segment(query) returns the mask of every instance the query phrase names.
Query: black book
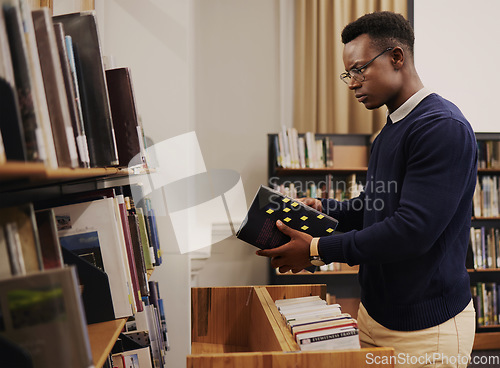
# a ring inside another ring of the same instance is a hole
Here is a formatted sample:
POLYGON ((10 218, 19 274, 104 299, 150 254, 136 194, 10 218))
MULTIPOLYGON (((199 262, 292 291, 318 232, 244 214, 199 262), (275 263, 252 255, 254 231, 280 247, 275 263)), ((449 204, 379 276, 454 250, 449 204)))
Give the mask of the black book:
POLYGON ((276 225, 276 221, 280 220, 289 227, 309 234, 314 237, 318 237, 332 235, 338 224, 337 220, 315 209, 284 195, 279 192, 265 186, 261 186, 258 191, 249 209, 246 217, 236 235, 240 239, 261 249, 268 249, 277 247, 290 241, 290 238, 279 230, 276 225))

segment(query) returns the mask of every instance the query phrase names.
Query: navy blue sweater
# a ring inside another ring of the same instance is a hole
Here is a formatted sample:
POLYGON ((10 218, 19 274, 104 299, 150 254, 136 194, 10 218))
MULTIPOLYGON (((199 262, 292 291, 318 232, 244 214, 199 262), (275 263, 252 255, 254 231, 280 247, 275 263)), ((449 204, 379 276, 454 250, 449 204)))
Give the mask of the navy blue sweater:
POLYGON ((394 124, 388 123, 376 138, 372 146, 365 190, 358 198, 342 202, 323 200, 323 210, 339 220, 338 230, 345 233, 319 238, 319 255, 328 263, 335 261, 360 266, 361 301, 372 318, 389 329, 404 331, 418 330, 438 325, 453 317, 464 309, 471 299, 469 279, 465 264, 471 222, 472 202, 477 172, 477 146, 473 130, 458 108, 450 102, 435 94, 431 94, 422 100, 406 117, 394 124))

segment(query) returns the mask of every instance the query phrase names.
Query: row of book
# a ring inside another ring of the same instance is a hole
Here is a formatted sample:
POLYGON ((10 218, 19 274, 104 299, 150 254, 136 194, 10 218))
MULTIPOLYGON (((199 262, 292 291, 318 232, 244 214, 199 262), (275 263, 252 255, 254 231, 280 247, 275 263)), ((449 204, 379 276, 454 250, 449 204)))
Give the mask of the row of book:
POLYGON ((334 304, 328 305, 326 301, 317 296, 309 296, 299 298, 281 299, 274 301, 277 307, 297 343, 301 350, 328 350, 351 349, 359 349, 360 345, 357 321, 351 317, 348 313, 342 313, 340 304, 334 304))
POLYGON ((356 172, 346 176, 344 180, 334 180, 332 174, 327 174, 324 181, 305 181, 307 182, 299 181, 293 182, 289 181, 281 184, 273 183, 273 189, 291 198, 299 198, 304 197, 336 199, 334 200, 340 201, 357 197, 364 190, 364 186, 360 180, 358 180, 356 172))
POLYGON ((470 245, 473 256, 473 263, 474 269, 485 269, 500 268, 500 229, 498 228, 480 226, 482 227, 471 227, 470 234, 470 245))
POLYGON ((482 169, 500 169, 500 140, 479 140, 477 143, 479 156, 478 163, 478 167, 482 169))
POLYGON ((477 327, 489 326, 496 326, 500 327, 500 311, 499 309, 500 285, 494 282, 479 282, 476 284, 471 286, 471 290, 476 313, 477 327))
MULTIPOLYGON (((103 189, 68 195, 56 199, 36 202, 0 209, 0 279, 7 291, 14 285, 24 285, 24 289, 16 286, 20 296, 27 295, 28 300, 33 300, 33 305, 29 312, 34 322, 21 325, 5 323, 6 328, 0 331, 0 336, 19 345, 30 352, 36 339, 53 346, 46 351, 54 353, 54 349, 75 343, 66 353, 76 360, 76 353, 81 353, 75 341, 87 339, 86 329, 76 337, 66 336, 65 327, 72 331, 72 324, 79 324, 74 320, 80 320, 83 325, 134 316, 146 309, 144 299, 158 294, 157 286, 152 290, 146 273, 162 263, 155 214, 147 197, 138 207, 130 200, 132 190, 129 186, 103 189), (47 317, 54 320, 61 332, 61 340, 51 340, 50 331, 31 337, 26 331, 35 326, 47 314, 37 300, 52 297, 57 294, 64 303, 62 313, 68 313, 64 321, 60 321, 60 314, 47 317), (61 289, 54 280, 54 275, 72 280, 72 284, 61 289), (79 316, 77 307, 81 302, 83 318, 79 316), (32 280, 46 280, 43 287, 32 280), (67 309, 68 304, 73 305, 72 310, 67 309), (30 292, 33 287, 38 293, 30 292), (75 275, 69 274, 70 268, 75 275)), ((2 301, 1 306, 11 310, 3 310, 1 315, 6 321, 13 318, 13 304, 6 305, 2 301)), ((86 366, 67 363, 67 366, 86 366)), ((52 359, 44 355, 39 359, 52 359)))
POLYGON ((151 293, 149 297, 142 298, 145 304, 144 310, 129 318, 122 333, 117 340, 103 368, 156 368, 165 366, 165 354, 170 349, 167 332, 164 312, 163 301, 159 294, 158 282, 154 281, 149 281, 151 293))
POLYGON ((281 131, 276 135, 274 144, 277 162, 277 166, 285 168, 321 168, 333 166, 333 141, 328 137, 317 139, 314 133, 310 132, 306 132, 303 136, 299 137, 298 131, 294 128, 287 128, 283 126, 281 131))
POLYGON ((49 168, 68 167, 147 166, 144 133, 136 110, 130 68, 116 68, 105 71, 102 56, 95 16, 93 12, 76 13, 50 17, 48 8, 30 10, 27 0, 0 0, 0 116, 0 162, 17 161, 44 162, 49 168))
POLYGON ((475 217, 496 217, 500 216, 499 197, 500 190, 499 181, 499 176, 494 176, 486 175, 484 176, 479 176, 477 182, 473 199, 473 208, 475 217))

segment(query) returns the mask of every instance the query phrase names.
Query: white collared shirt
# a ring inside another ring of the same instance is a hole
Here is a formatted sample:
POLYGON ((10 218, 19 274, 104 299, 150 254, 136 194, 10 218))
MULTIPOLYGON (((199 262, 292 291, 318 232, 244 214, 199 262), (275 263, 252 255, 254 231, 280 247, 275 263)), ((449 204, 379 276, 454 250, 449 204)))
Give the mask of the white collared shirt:
POLYGON ((393 124, 396 123, 406 117, 423 99, 432 93, 431 91, 424 87, 414 94, 397 109, 393 113, 389 114, 389 116, 393 124))

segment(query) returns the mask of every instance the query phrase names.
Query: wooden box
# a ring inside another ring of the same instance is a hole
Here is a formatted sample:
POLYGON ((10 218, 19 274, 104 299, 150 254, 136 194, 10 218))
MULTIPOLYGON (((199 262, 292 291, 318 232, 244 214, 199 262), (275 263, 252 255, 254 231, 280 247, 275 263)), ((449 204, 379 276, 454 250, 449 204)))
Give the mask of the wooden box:
POLYGON ((325 300, 326 294, 326 285, 274 285, 268 286, 192 288, 192 352, 187 357, 187 368, 231 367, 250 368, 301 367, 332 368, 365 367, 369 362, 371 367, 393 367, 394 353, 393 348, 376 348, 334 351, 301 351, 293 338, 274 303, 276 299, 292 298, 311 295, 318 295, 325 300))

